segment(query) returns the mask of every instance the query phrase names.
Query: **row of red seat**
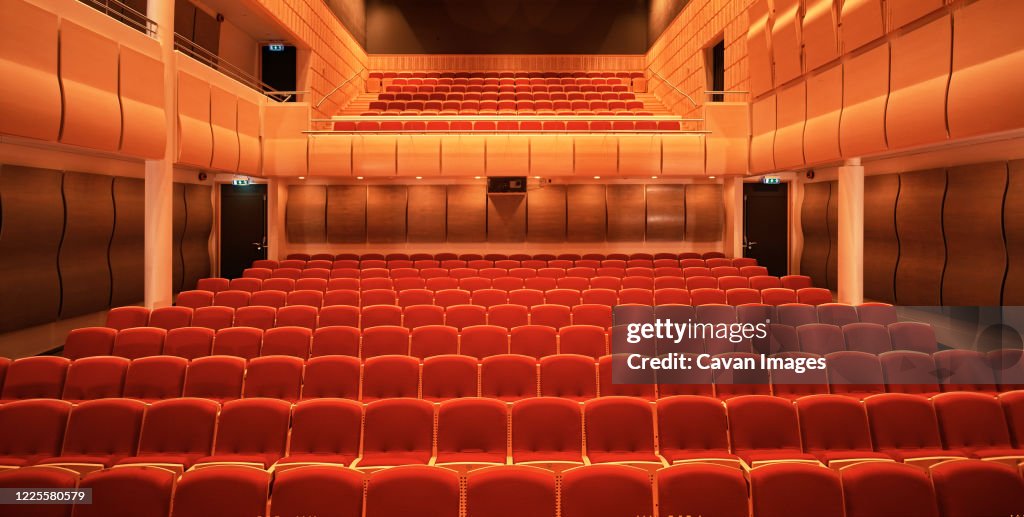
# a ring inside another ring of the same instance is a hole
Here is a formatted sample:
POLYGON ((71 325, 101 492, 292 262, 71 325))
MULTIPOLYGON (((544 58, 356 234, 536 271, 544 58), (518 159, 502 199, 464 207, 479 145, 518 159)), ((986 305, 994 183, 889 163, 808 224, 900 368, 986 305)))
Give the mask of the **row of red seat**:
MULTIPOLYGON (((468 96, 472 94, 477 94, 476 100, 480 99, 479 94, 495 94, 499 93, 516 95, 523 94, 546 93, 574 94, 629 93, 629 99, 635 98, 635 94, 630 90, 628 83, 617 81, 611 83, 604 81, 597 83, 555 82, 547 83, 541 80, 534 83, 496 80, 484 80, 471 84, 446 84, 423 82, 412 84, 407 81, 403 83, 392 82, 383 88, 383 93, 454 93, 468 96)), ((512 99, 519 99, 515 95, 512 99)))
POLYGON ((692 291, 699 289, 717 289, 726 291, 731 289, 750 288, 759 291, 772 288, 784 288, 794 290, 809 288, 810 281, 807 277, 787 276, 784 283, 781 278, 764 275, 750 276, 695 276, 687 278, 676 276, 649 277, 641 276, 614 277, 610 276, 553 278, 540 276, 525 278, 507 276, 492 278, 476 276, 423 278, 419 277, 402 277, 394 278, 374 277, 361 279, 342 277, 327 279, 309 277, 296 279, 281 277, 260 278, 251 276, 232 279, 218 278, 206 278, 198 280, 196 289, 213 293, 229 290, 240 290, 252 293, 263 290, 272 290, 288 292, 299 290, 315 290, 324 291, 343 290, 366 291, 377 289, 400 291, 423 289, 436 292, 447 289, 459 289, 471 292, 483 289, 497 289, 511 292, 520 289, 529 289, 550 292, 554 290, 572 290, 578 293, 591 288, 618 290, 636 288, 654 290, 670 288, 692 291))
POLYGON ((383 101, 435 100, 478 101, 510 101, 602 100, 611 101, 615 100, 630 101, 636 99, 636 94, 630 91, 629 86, 624 84, 612 85, 515 85, 511 84, 457 85, 392 85, 385 87, 383 92, 377 94, 377 99, 383 101))
MULTIPOLYGON (((403 121, 383 119, 377 120, 351 120, 334 122, 334 130, 344 132, 360 131, 365 132, 467 132, 475 131, 484 132, 603 132, 607 131, 628 132, 652 132, 681 131, 681 121, 631 120, 521 120, 516 119, 500 120, 420 120, 403 121)), ((470 116, 478 114, 484 116, 514 114, 516 113, 480 113, 468 111, 446 111, 435 114, 442 116, 470 116)), ((410 116, 422 113, 420 112, 369 112, 361 116, 410 116)), ((558 112, 550 115, 565 116, 574 114, 558 112)), ((624 115, 643 114, 622 112, 617 114, 624 115)), ((579 112, 578 115, 593 115, 595 114, 579 112)))
MULTIPOLYGON (((371 101, 368 105, 368 112, 363 114, 375 114, 386 111, 395 112, 411 111, 416 112, 439 112, 443 111, 468 112, 472 114, 484 114, 488 112, 527 115, 552 115, 562 112, 593 112, 598 115, 611 115, 621 112, 632 114, 643 114, 645 107, 644 102, 637 100, 626 100, 633 97, 632 93, 610 93, 597 93, 587 94, 577 93, 578 99, 542 99, 534 100, 535 94, 495 93, 491 94, 495 99, 488 99, 488 94, 480 94, 481 99, 463 99, 470 94, 452 93, 416 93, 405 95, 399 93, 393 95, 399 100, 383 100, 371 101), (593 96, 598 98, 584 100, 584 96, 593 96), (602 96, 610 98, 602 100, 602 96)), ((542 97, 570 97, 574 94, 546 94, 542 97)), ((535 96, 543 96, 539 93, 535 96)))
POLYGON ((651 259, 579 259, 575 260, 561 259, 542 260, 536 259, 500 259, 496 260, 484 259, 463 260, 459 259, 438 260, 434 259, 362 259, 318 259, 255 260, 251 267, 270 269, 285 268, 308 269, 313 268, 336 269, 369 269, 373 268, 394 269, 412 268, 417 269, 440 268, 451 270, 465 268, 480 270, 495 268, 509 270, 519 268, 538 269, 551 268, 567 270, 577 266, 597 269, 602 267, 624 269, 631 268, 668 268, 679 269, 695 267, 712 269, 716 267, 729 266, 739 268, 757 266, 756 260, 751 258, 711 258, 707 259, 695 258, 677 259, 673 258, 651 259))
POLYGON ((632 464, 654 470, 681 461, 700 461, 750 467, 786 460, 836 466, 862 460, 896 461, 925 465, 952 458, 1024 460, 1024 391, 993 396, 973 393, 944 393, 930 399, 903 394, 878 394, 861 401, 834 395, 815 395, 794 400, 752 394, 721 401, 704 397, 675 396, 652 403, 629 397, 610 397, 578 402, 550 397, 522 400, 510 405, 494 399, 470 397, 435 404, 419 399, 395 398, 362 404, 342 399, 305 400, 294 405, 285 400, 258 398, 218 402, 190 397, 147 403, 131 399, 103 399, 78 403, 36 399, 0 404, 5 450, 0 465, 70 464, 110 467, 116 464, 166 464, 188 469, 194 465, 231 462, 259 467, 328 463, 368 469, 413 464, 447 465, 526 463, 574 465, 607 463, 632 464))
POLYGON ((592 81, 603 78, 607 80, 612 78, 625 79, 641 78, 645 76, 642 71, 526 71, 520 70, 514 71, 395 71, 370 71, 368 77, 372 79, 389 79, 399 82, 403 81, 414 82, 418 79, 425 81, 432 79, 451 79, 460 81, 464 80, 489 79, 493 78, 504 79, 569 79, 580 81, 588 79, 592 81))
MULTIPOLYGON (((740 372, 730 369, 658 370, 628 371, 628 355, 593 357, 563 353, 539 358, 507 353, 507 349, 481 351, 482 359, 468 355, 434 355, 421 359, 404 355, 382 355, 364 359, 347 355, 319 355, 306 359, 289 355, 255 355, 270 349, 238 339, 231 343, 215 343, 217 355, 196 348, 171 350, 194 359, 169 355, 140 357, 96 356, 72 360, 53 356, 24 357, 10 364, 0 360, 0 368, 7 371, 1 399, 58 398, 75 401, 125 396, 150 401, 184 396, 226 400, 261 397, 291 400, 331 397, 370 401, 397 397, 420 398, 433 401, 479 396, 507 401, 546 396, 580 401, 609 396, 627 396, 650 401, 677 395, 695 395, 725 399, 746 395, 771 395, 791 399, 814 394, 838 394, 860 399, 879 393, 902 393, 928 397, 943 392, 975 392, 991 394, 1024 389, 1024 367, 1020 351, 1001 351, 992 358, 1012 364, 1004 370, 995 369, 983 353, 952 349, 930 355, 911 351, 890 351, 877 356, 860 352, 841 351, 824 355, 825 369, 798 372, 784 367, 740 372), (643 384, 618 384, 613 380, 624 375, 643 384)), ((725 359, 759 358, 754 354, 737 352, 705 357, 706 362, 725 359)), ((789 351, 770 358, 816 360, 824 356, 789 351)))
MULTIPOLYGON (((861 462, 839 471, 801 463, 775 463, 751 470, 748 478, 740 470, 710 463, 686 463, 660 469, 653 474, 633 466, 606 464, 574 467, 559 474, 525 465, 494 466, 471 471, 464 478, 451 469, 440 466, 409 465, 380 470, 366 476, 357 471, 332 465, 311 465, 271 472, 244 466, 218 465, 189 471, 181 475, 158 468, 134 467, 99 470, 78 478, 75 472, 33 467, 0 473, 0 488, 91 489, 96 493, 118 493, 121 497, 99 499, 88 505, 74 505, 74 517, 109 517, 126 508, 125 495, 130 494, 133 517, 205 517, 211 515, 239 517, 258 515, 298 516, 391 517, 408 514, 426 517, 491 517, 556 516, 571 517, 653 515, 704 515, 726 517, 801 515, 821 517, 876 517, 880 516, 965 517, 1014 515, 1024 503, 1024 483, 1019 472, 1006 465, 976 460, 951 460, 933 465, 927 470, 892 462, 861 462)), ((54 517, 71 516, 70 508, 52 507, 54 517)))
POLYGON ((520 253, 507 254, 501 253, 464 253, 458 254, 451 252, 427 253, 423 252, 411 253, 396 252, 388 253, 341 253, 337 254, 325 253, 289 253, 285 258, 289 260, 386 260, 435 260, 439 261, 454 260, 488 260, 492 261, 503 260, 567 260, 571 261, 582 260, 593 260, 602 261, 607 259, 622 260, 643 259, 647 260, 670 259, 701 259, 726 258, 723 253, 714 251, 700 253, 696 252, 660 252, 654 253, 638 252, 629 254, 621 253, 604 254, 600 253, 561 253, 557 254, 545 253, 530 254, 520 253))
POLYGON ((457 305, 474 305, 486 308, 506 304, 530 307, 546 304, 561 305, 569 308, 584 304, 605 305, 609 307, 627 305, 710 305, 714 304, 736 306, 752 304, 763 305, 801 304, 816 305, 831 303, 833 299, 830 291, 820 288, 805 288, 797 291, 781 288, 772 288, 761 291, 748 288, 723 290, 710 288, 691 291, 671 288, 657 289, 628 288, 617 291, 609 289, 588 289, 581 292, 570 289, 555 289, 548 291, 532 289, 519 289, 508 291, 497 289, 480 289, 472 292, 459 289, 445 289, 434 292, 428 289, 410 289, 399 291, 388 289, 373 289, 362 291, 340 289, 324 291, 316 290, 298 290, 289 292, 263 289, 254 292, 231 290, 214 293, 207 291, 186 291, 178 295, 179 304, 188 308, 193 307, 222 306, 238 308, 249 306, 267 306, 276 308, 301 305, 314 307, 390 305, 400 307, 415 305, 435 305, 441 307, 451 307, 457 305))
MULTIPOLYGON (((721 266, 713 268, 696 267, 682 268, 604 268, 574 267, 566 270, 559 268, 515 268, 508 270, 500 268, 487 268, 479 270, 468 268, 445 269, 441 268, 396 268, 392 269, 376 268, 357 269, 351 268, 309 268, 305 269, 291 268, 245 268, 242 278, 288 278, 294 280, 309 278, 333 279, 340 278, 368 279, 379 278, 396 280, 410 278, 427 280, 439 278, 451 278, 457 280, 468 278, 482 278, 493 280, 504 278, 514 278, 535 283, 534 288, 552 288, 556 286, 583 289, 587 287, 597 287, 618 289, 626 278, 643 278, 647 279, 668 278, 686 279, 703 277, 712 279, 726 277, 759 278, 757 288, 774 287, 785 287, 793 289, 812 286, 809 277, 801 275, 786 275, 780 278, 767 274, 767 269, 760 266, 745 266, 741 268, 730 266, 721 266), (586 278, 587 282, 565 280, 562 286, 558 281, 567 278, 586 278), (530 280, 539 278, 550 280, 530 280), (592 279, 599 279, 596 284, 592 279)), ((625 287, 652 287, 641 280, 633 280, 637 285, 625 287)), ((503 281, 507 283, 504 289, 517 288, 515 280, 503 281)), ((433 289, 458 287, 458 282, 453 282, 444 287, 433 286, 433 289)), ((677 280, 674 285, 664 285, 663 287, 688 287, 677 280)), ((404 288, 417 287, 414 281, 408 281, 404 288)), ((741 282, 731 287, 747 287, 741 282)), ((717 285, 707 284, 702 287, 714 287, 717 285)), ((441 280, 434 280, 444 286, 441 280)))

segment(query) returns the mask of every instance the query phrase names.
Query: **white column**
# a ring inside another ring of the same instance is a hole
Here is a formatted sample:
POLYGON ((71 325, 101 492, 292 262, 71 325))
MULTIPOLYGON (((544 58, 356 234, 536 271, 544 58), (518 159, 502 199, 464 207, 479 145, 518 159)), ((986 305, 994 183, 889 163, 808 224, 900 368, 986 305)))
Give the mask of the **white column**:
POLYGON ((148 0, 147 7, 148 17, 157 23, 157 38, 160 42, 164 71, 163 81, 164 93, 166 144, 163 159, 145 161, 145 210, 144 220, 145 235, 144 272, 145 305, 151 309, 172 304, 173 292, 172 284, 173 268, 172 252, 173 246, 173 168, 176 149, 175 96, 176 75, 173 49, 174 19, 174 0, 148 0))
POLYGON ((280 260, 286 258, 285 247, 286 240, 285 227, 285 210, 287 202, 287 185, 285 179, 273 177, 268 179, 267 218, 267 258, 273 260, 280 260))
POLYGON ((744 253, 743 244, 744 217, 743 188, 743 177, 730 176, 723 179, 723 189, 725 217, 725 233, 723 241, 723 252, 729 257, 742 257, 744 253))
POLYGON ((851 159, 838 169, 838 188, 839 192, 838 217, 838 299, 841 303, 858 304, 863 303, 864 281, 864 169, 859 159, 851 159))

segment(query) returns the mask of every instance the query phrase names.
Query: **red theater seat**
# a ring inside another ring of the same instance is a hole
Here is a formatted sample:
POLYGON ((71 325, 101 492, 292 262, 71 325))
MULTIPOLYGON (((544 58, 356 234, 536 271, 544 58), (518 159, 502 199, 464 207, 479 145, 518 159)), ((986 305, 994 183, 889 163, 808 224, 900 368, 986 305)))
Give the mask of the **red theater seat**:
POLYGON ((436 464, 504 464, 506 459, 507 427, 508 416, 505 403, 493 399, 477 398, 461 398, 442 402, 439 406, 437 418, 437 449, 436 464))
POLYGON ((172 330, 166 334, 163 355, 171 355, 191 359, 211 355, 216 332, 210 329, 201 327, 186 327, 172 330))
POLYGON ((193 316, 192 325, 195 327, 203 327, 216 331, 233 326, 235 315, 235 310, 229 307, 213 306, 209 307, 202 307, 195 310, 193 316))
POLYGON ((124 398, 133 398, 149 402, 160 400, 177 398, 182 396, 188 360, 180 357, 162 356, 134 359, 129 366, 125 377, 124 392, 124 398))
POLYGON ((586 454, 591 463, 626 463, 646 465, 665 464, 664 460, 655 452, 654 435, 654 414, 652 406, 646 401, 633 397, 604 397, 584 402, 586 442, 586 454), (629 425, 621 424, 629 421, 629 425))
POLYGON ((844 467, 840 472, 844 496, 846 517, 873 517, 881 515, 919 515, 923 517, 938 517, 939 514, 933 487, 927 473, 918 467, 892 462, 865 462, 844 467))
POLYGON ((216 401, 191 398, 179 398, 155 402, 147 409, 141 432, 138 454, 122 459, 119 464, 177 465, 187 471, 199 458, 208 456, 212 453, 215 426, 220 406, 216 401))
POLYGON ((85 357, 111 355, 117 331, 106 327, 87 327, 70 330, 64 344, 63 356, 73 360, 85 357))
POLYGON ((117 307, 110 310, 108 313, 105 326, 111 328, 118 330, 135 327, 143 327, 147 325, 149 318, 149 310, 144 307, 117 307))
POLYGON ((194 397, 207 398, 221 402, 240 398, 242 394, 242 387, 246 363, 244 358, 228 356, 211 356, 192 360, 187 369, 183 393, 184 397, 194 397))
POLYGON ((304 363, 302 358, 283 355, 258 357, 250 360, 247 366, 244 386, 243 397, 248 398, 260 397, 281 399, 293 402, 299 399, 304 363))
POLYGON ((97 399, 121 397, 123 390, 125 377, 130 361, 124 358, 108 356, 104 357, 91 357, 79 359, 72 362, 68 368, 62 396, 64 400, 76 402, 97 399))
POLYGON ((559 397, 572 400, 583 401, 597 397, 597 374, 596 365, 592 357, 568 354, 564 353, 557 355, 546 357, 540 360, 540 395, 546 397, 559 397))
POLYGON ((432 325, 414 328, 411 334, 410 355, 422 359, 433 356, 458 353, 458 328, 440 325, 432 325))
POLYGON ((71 363, 70 359, 54 356, 32 356, 18 359, 10 363, 5 377, 1 400, 11 400, 41 398, 60 399, 63 391, 66 373, 71 363))
POLYGON ((278 461, 278 465, 315 464, 333 464, 344 466, 351 464, 358 456, 361 433, 362 405, 354 401, 330 399, 305 400, 295 405, 293 411, 288 456, 278 461))
POLYGON ((729 452, 727 415, 724 405, 716 399, 702 396, 680 395, 657 400, 657 407, 660 453, 669 463, 674 464, 682 462, 697 461, 738 465, 739 459, 729 452))
POLYGON ((474 397, 478 395, 478 363, 475 358, 462 355, 443 355, 425 358, 422 365, 422 377, 421 398, 434 402, 465 397, 474 397))
POLYGON ((361 396, 363 401, 367 402, 384 399, 407 397, 415 398, 418 394, 420 362, 415 358, 404 355, 385 355, 366 359, 363 368, 362 389, 361 396))
POLYGON ((864 401, 868 416, 875 448, 899 461, 906 461, 918 458, 966 457, 966 452, 958 450, 943 450, 936 418, 935 410, 928 399, 903 393, 889 393, 870 396, 864 401))
POLYGON ((621 465, 591 465, 568 470, 562 475, 561 517, 583 517, 597 515, 654 515, 653 495, 649 475, 645 471, 638 468, 621 465))
POLYGON ((358 358, 349 356, 326 355, 321 357, 313 357, 307 361, 303 378, 302 399, 331 398, 337 398, 358 399, 359 394, 361 365, 358 358))
POLYGON ((136 400, 124 399, 102 399, 82 402, 74 407, 69 417, 60 456, 42 460, 41 464, 101 465, 106 468, 126 457, 134 455, 138 445, 139 434, 145 408, 145 403, 136 400))
POLYGON ((678 465, 657 471, 655 478, 659 511, 664 515, 714 515, 722 517, 748 517, 747 482, 741 470, 726 466, 702 463, 691 463, 678 465))
POLYGON ((455 472, 446 469, 434 468, 423 465, 409 465, 379 471, 371 474, 366 487, 365 517, 391 517, 399 515, 416 515, 422 517, 457 517, 460 512, 460 500, 459 477, 455 472))
POLYGON ((232 465, 218 465, 186 472, 178 481, 174 496, 172 517, 202 517, 213 515, 239 517, 265 514, 269 492, 271 474, 263 469, 232 465))
POLYGON ((64 401, 44 399, 7 402, 0 406, 0 465, 8 467, 22 467, 34 464, 43 459, 59 456, 72 403, 64 401))
POLYGON ((792 463, 777 463, 753 469, 750 474, 751 507, 753 517, 763 517, 793 515, 813 515, 825 517, 844 517, 843 494, 838 474, 833 470, 812 464, 792 463))
POLYGON ((940 512, 943 517, 968 517, 982 515, 1011 515, 1024 506, 1024 482, 1018 472, 1010 466, 989 462, 969 461, 949 461, 933 466, 930 471, 940 512))
POLYGON ((481 396, 498 399, 509 402, 525 398, 536 397, 538 390, 537 364, 535 358, 528 356, 508 354, 486 357, 481 361, 480 378, 481 396))
MULTIPOLYGON (((364 467, 411 465, 426 465, 432 457, 432 446, 434 426, 434 406, 428 401, 412 399, 390 399, 374 401, 365 407, 364 434, 361 456, 353 466, 364 467)), ((430 502, 421 501, 422 506, 407 508, 411 512, 429 511, 438 507, 437 493, 430 502)), ((391 496, 406 500, 410 497, 409 493, 397 492, 391 496)), ((375 514, 383 517, 393 515, 393 513, 382 512, 375 514)), ((394 472, 400 469, 389 469, 384 472, 394 472)), ((369 505, 367 515, 371 514, 369 505)), ((458 500, 456 488, 456 506, 458 500)))
POLYGON ((273 495, 270 501, 269 515, 286 516, 314 515, 327 517, 332 516, 361 515, 363 504, 363 476, 354 471, 326 465, 314 465, 277 471, 274 476, 273 495))
POLYGON ((135 327, 119 331, 115 341, 112 354, 130 359, 161 354, 167 331, 161 328, 145 327, 135 327))
POLYGON ((823 463, 829 465, 852 463, 860 460, 879 459, 889 459, 888 455, 873 451, 867 415, 862 404, 855 399, 838 395, 821 394, 800 398, 795 402, 799 417, 804 449, 815 456, 823 463))
POLYGON ((230 401, 225 403, 219 417, 213 455, 198 459, 196 463, 239 463, 268 468, 283 456, 285 452, 291 409, 291 405, 288 401, 260 398, 230 401))
POLYGON ((762 463, 768 463, 781 460, 817 460, 813 455, 805 453, 801 450, 800 432, 797 421, 797 414, 792 402, 786 399, 762 395, 750 395, 731 398, 726 401, 729 418, 731 441, 734 452, 749 465, 755 467, 762 463))
POLYGON ((79 489, 88 489, 97 494, 116 493, 119 497, 99 497, 87 505, 75 505, 74 512, 75 517, 104 517, 120 514, 128 509, 132 514, 141 517, 165 517, 170 513, 172 493, 177 475, 167 470, 149 467, 130 467, 91 472, 82 478, 79 484, 79 489))
POLYGON ((999 401, 989 394, 953 392, 936 395, 932 399, 944 445, 948 448, 964 451, 974 458, 1024 458, 1024 449, 1013 447, 1005 415, 999 401))
POLYGON ((504 466, 475 471, 466 478, 466 517, 511 517, 556 515, 556 481, 553 473, 542 469, 519 466, 504 466))

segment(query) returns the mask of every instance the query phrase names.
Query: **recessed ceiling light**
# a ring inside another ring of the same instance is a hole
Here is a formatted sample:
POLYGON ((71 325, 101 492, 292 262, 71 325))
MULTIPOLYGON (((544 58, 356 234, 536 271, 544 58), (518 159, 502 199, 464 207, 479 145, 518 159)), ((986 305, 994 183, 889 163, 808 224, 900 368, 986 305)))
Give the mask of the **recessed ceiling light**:
POLYGON ((597 179, 601 179, 601 177, 599 176, 595 176, 592 178, 597 179))
POLYGON ((534 176, 534 179, 541 179, 541 176, 534 176))
POLYGON ((474 179, 478 180, 482 178, 480 176, 476 176, 475 175, 474 179))
POLYGON ((656 176, 651 176, 651 179, 658 179, 658 176, 654 175, 656 176))
POLYGON ((299 180, 303 180, 306 178, 303 176, 299 176, 298 178, 299 180))
POLYGON ((415 179, 420 180, 424 179, 421 177, 423 176, 416 176, 415 179))
POLYGON ((716 176, 710 176, 707 178, 712 179, 716 179, 716 176))
POLYGON ((363 180, 364 178, 363 176, 359 176, 355 178, 358 180, 363 180))

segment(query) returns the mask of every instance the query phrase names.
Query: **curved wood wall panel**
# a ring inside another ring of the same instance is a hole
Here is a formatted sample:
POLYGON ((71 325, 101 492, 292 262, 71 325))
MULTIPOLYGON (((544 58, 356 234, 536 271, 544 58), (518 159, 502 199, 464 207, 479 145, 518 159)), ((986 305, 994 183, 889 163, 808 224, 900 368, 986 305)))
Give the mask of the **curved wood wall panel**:
POLYGON ((866 176, 864 186, 864 294, 867 299, 891 303, 895 303, 894 279, 900 252, 899 241, 896 233, 895 214, 900 188, 900 176, 896 174, 866 176))
POLYGON ((446 242, 446 212, 447 208, 446 189, 444 185, 411 185, 407 187, 408 191, 407 241, 412 242, 446 242))
POLYGON ((67 318, 101 311, 109 307, 111 291, 111 276, 108 261, 108 251, 114 227, 114 207, 112 193, 113 178, 109 176, 69 172, 64 175, 62 188, 66 213, 63 239, 60 246, 59 263, 61 282, 61 318, 67 318))
POLYGON ((215 169, 230 171, 237 171, 239 162, 238 107, 238 97, 215 86, 211 86, 210 93, 210 117, 213 147, 210 166, 215 169))
MULTIPOLYGON (((662 174, 666 176, 705 176, 705 151, 706 141, 711 142, 702 135, 690 135, 686 134, 674 135, 668 133, 661 135, 662 145, 662 174)), ((748 137, 719 139, 719 147, 725 147, 723 155, 727 157, 725 166, 735 168, 742 167, 746 169, 747 165, 745 161, 748 156, 748 137)))
POLYGON ((0 34, 4 34, 4 45, 0 46, 0 114, 0 133, 9 134, 44 140, 56 141, 59 135, 62 107, 62 101, 58 75, 58 16, 22 0, 9 0, 4 3, 4 14, 0 18, 0 34))
POLYGON ((1016 160, 1008 163, 1009 173, 1003 220, 1007 250, 1008 266, 1003 289, 1002 305, 1013 306, 1019 306, 1024 305, 1024 160, 1016 160))
POLYGON ((911 2, 887 2, 886 7, 890 24, 890 31, 897 29, 943 7, 943 0, 919 0, 911 2))
POLYGON ((518 195, 487 195, 487 240, 493 242, 524 242, 526 238, 526 209, 527 203, 526 196, 518 195))
POLYGON ((486 137, 473 135, 446 135, 441 138, 441 154, 442 174, 452 176, 469 176, 484 175, 486 168, 486 137))
POLYGON ((209 167, 213 149, 213 140, 210 122, 211 106, 211 87, 207 82, 188 73, 178 72, 178 81, 177 110, 178 136, 178 156, 176 161, 180 163, 202 167, 209 167))
POLYGON ((774 152, 776 129, 776 95, 769 95, 753 103, 751 108, 752 128, 752 135, 750 147, 750 168, 752 172, 767 172, 775 169, 774 152))
POLYGON ((724 220, 723 190, 722 185, 714 184, 692 184, 686 186, 685 193, 686 204, 685 217, 685 240, 693 242, 711 242, 723 240, 724 220))
POLYGON ((64 143, 107 151, 117 151, 120 145, 122 116, 118 92, 118 68, 119 64, 118 43, 70 21, 65 19, 61 21, 60 68, 63 102, 63 123, 60 140, 64 143))
POLYGON ((113 181, 113 193, 115 220, 113 235, 110 242, 109 260, 112 279, 111 306, 116 306, 136 304, 144 300, 144 246, 145 192, 143 180, 131 178, 117 177, 113 181))
MULTIPOLYGON (((750 125, 750 108, 748 103, 726 103, 710 103, 704 106, 703 113, 706 130, 710 131, 706 138, 706 168, 709 175, 722 174, 747 174, 749 169, 749 152, 751 130, 750 125)), ((662 139, 663 147, 673 141, 662 139)), ((623 169, 620 173, 633 174, 629 169, 623 169)), ((656 148, 653 156, 658 157, 656 148)), ((658 173, 652 170, 653 175, 658 173)))
POLYGON ((566 229, 567 221, 567 190, 565 185, 548 185, 529 191, 527 201, 527 240, 533 242, 565 242, 567 237, 566 229))
POLYGON ((883 20, 882 0, 843 0, 840 18, 842 48, 844 52, 850 52, 873 40, 882 37, 884 33, 883 20))
MULTIPOLYGON (((952 31, 951 17, 947 15, 894 39, 891 44, 891 63, 890 91, 886 109, 885 127, 888 144, 893 150, 928 143, 941 142, 947 138, 945 111, 946 96, 950 73, 950 59, 952 31)), ((896 9, 890 2, 890 10, 896 9)))
POLYGON ((186 184, 184 194, 187 217, 186 225, 182 238, 181 250, 183 265, 183 275, 182 290, 189 290, 194 289, 199 279, 210 276, 211 266, 211 259, 209 251, 209 244, 213 226, 212 188, 208 185, 186 184))
POLYGON ((0 18, 0 34, 4 34, 4 45, 0 46, 0 114, 0 133, 52 141, 56 141, 59 135, 62 106, 62 101, 58 75, 58 16, 22 0, 11 0, 4 3, 4 14, 0 18))
POLYGON ((811 71, 839 57, 838 46, 838 30, 834 0, 805 0, 805 13, 802 24, 802 32, 806 70, 811 71))
POLYGON ((1001 304, 1001 294, 1006 266, 1006 248, 1003 235, 1003 200, 1007 185, 1007 164, 1002 162, 951 168, 948 173, 948 183, 943 212, 943 225, 947 254, 942 284, 942 300, 944 305, 959 306, 997 306, 1001 304))
POLYGON ((754 97, 772 89, 773 85, 773 73, 770 36, 771 32, 771 2, 767 0, 755 0, 749 5, 748 14, 750 23, 747 33, 747 42, 751 89, 754 97))
POLYGON ((802 0, 775 0, 776 9, 772 27, 772 47, 775 70, 775 85, 778 86, 786 83, 796 78, 802 74, 801 37, 801 8, 802 0))
POLYGON ((353 137, 346 135, 310 135, 309 142, 309 172, 311 176, 328 176, 335 177, 339 176, 346 177, 352 175, 352 143, 353 137))
POLYGON ((482 242, 487 240, 487 203, 486 186, 482 185, 447 185, 447 238, 449 242, 482 242))
POLYGON ((541 174, 546 177, 567 176, 572 176, 574 172, 574 137, 566 135, 554 135, 544 138, 531 139, 529 156, 530 162, 530 174, 541 174))
POLYGON ((614 136, 594 134, 596 135, 581 135, 576 137, 574 146, 575 158, 575 175, 590 176, 610 176, 618 174, 618 138, 614 136))
POLYGON ((605 240, 607 223, 606 192, 606 186, 598 184, 577 184, 567 186, 567 197, 566 218, 567 240, 571 242, 600 242, 605 240))
POLYGON ((843 71, 841 65, 836 65, 807 79, 807 117, 803 135, 805 160, 807 164, 813 164, 838 160, 841 156, 839 146, 839 130, 843 99, 843 71))
POLYGON ((687 204, 687 185, 651 184, 645 186, 646 214, 645 235, 647 241, 680 241, 684 240, 686 226, 687 204))
POLYGON ((123 130, 121 144, 121 152, 135 156, 146 158, 163 158, 166 144, 164 128, 166 123, 165 116, 163 81, 163 65, 161 61, 122 45, 120 49, 119 83, 123 130))
POLYGON ((828 230, 829 242, 829 253, 826 265, 826 287, 834 291, 838 291, 838 206, 839 202, 838 185, 838 181, 830 181, 830 195, 826 213, 826 222, 828 230))
POLYGON ((0 171, 0 220, 3 226, 0 235, 0 333, 49 322, 57 318, 59 312, 61 287, 57 264, 59 249, 64 223, 64 210, 61 191, 62 175, 59 171, 4 165, 0 171))
POLYGON ((405 185, 367 185, 366 210, 367 241, 371 243, 394 243, 406 241, 406 212, 408 201, 407 191, 405 185))
POLYGON ((184 267, 182 259, 182 241, 185 231, 187 219, 187 210, 185 196, 185 185, 181 183, 175 183, 172 202, 173 206, 172 212, 173 216, 172 229, 172 286, 174 293, 182 290, 184 267))
MULTIPOLYGON (((262 127, 262 171, 264 176, 285 176, 296 177, 306 175, 308 170, 308 136, 302 132, 309 129, 311 114, 310 104, 305 103, 272 103, 261 105, 262 127)), ((394 160, 392 148, 391 155, 392 165, 394 160)))
POLYGON ((831 239, 829 233, 828 215, 829 203, 831 196, 831 182, 826 182, 804 184, 804 196, 801 208, 801 222, 804 241, 800 269, 801 274, 811 277, 814 285, 825 288, 828 284, 828 266, 830 258, 831 239))
POLYGON ((396 149, 397 145, 397 137, 390 135, 358 135, 353 137, 352 144, 352 170, 354 175, 368 177, 388 177, 397 175, 396 149))
POLYGON ((943 205, 946 189, 946 170, 936 169, 901 174, 899 198, 896 211, 896 222, 900 245, 900 257, 895 280, 896 301, 901 305, 920 306, 941 305, 941 286, 946 253, 943 237, 942 218, 943 205))
POLYGON ((661 140, 657 136, 649 135, 639 135, 635 136, 618 136, 619 151, 618 174, 623 175, 659 175, 661 171, 661 140))
POLYGON ((886 106, 889 89, 889 51, 888 44, 883 44, 864 53, 851 58, 845 63, 844 80, 843 112, 840 126, 840 144, 844 157, 857 157, 886 150, 885 129, 886 106))
POLYGON ((397 170, 406 176, 439 176, 441 172, 441 158, 440 154, 441 148, 440 137, 424 135, 404 135, 398 137, 396 152, 397 170))
POLYGON ((965 5, 954 11, 953 61, 948 96, 948 115, 950 134, 954 137, 963 137, 1019 128, 1024 115, 1024 33, 1020 26, 1020 20, 1024 19, 1024 2, 1008 2, 1001 0, 980 0, 965 5))
POLYGON ((361 243, 366 242, 367 235, 366 231, 367 191, 366 186, 346 185, 331 185, 326 187, 326 238, 329 243, 361 243))
POLYGON ((485 137, 486 159, 486 175, 491 176, 510 176, 525 175, 530 168, 530 137, 523 135, 495 135, 485 137))
POLYGON ((646 208, 645 189, 643 185, 606 185, 607 224, 607 241, 618 242, 643 241, 645 228, 645 215, 646 208))
POLYGON ((260 173, 260 157, 261 153, 260 136, 260 112, 258 104, 239 98, 237 106, 238 165, 238 173, 256 175, 260 173))
POLYGON ((289 185, 288 190, 288 198, 286 207, 285 222, 287 235, 290 242, 299 243, 322 243, 327 241, 327 222, 331 217, 328 202, 327 188, 323 186, 289 185))
POLYGON ((775 134, 774 149, 775 166, 780 169, 800 167, 805 163, 803 149, 804 129, 806 117, 806 85, 803 81, 780 90, 777 95, 777 108, 778 128, 775 134))

